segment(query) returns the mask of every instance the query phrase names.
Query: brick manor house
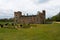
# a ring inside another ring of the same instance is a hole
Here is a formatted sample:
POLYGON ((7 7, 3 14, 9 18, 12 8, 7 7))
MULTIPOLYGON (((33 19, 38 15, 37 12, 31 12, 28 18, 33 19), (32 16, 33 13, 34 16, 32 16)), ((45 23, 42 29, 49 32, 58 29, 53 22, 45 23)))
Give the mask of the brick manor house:
POLYGON ((22 15, 22 12, 21 11, 15 12, 14 13, 14 21, 15 23, 24 24, 44 24, 45 22, 45 10, 41 11, 43 12, 38 11, 37 14, 38 15, 22 15))

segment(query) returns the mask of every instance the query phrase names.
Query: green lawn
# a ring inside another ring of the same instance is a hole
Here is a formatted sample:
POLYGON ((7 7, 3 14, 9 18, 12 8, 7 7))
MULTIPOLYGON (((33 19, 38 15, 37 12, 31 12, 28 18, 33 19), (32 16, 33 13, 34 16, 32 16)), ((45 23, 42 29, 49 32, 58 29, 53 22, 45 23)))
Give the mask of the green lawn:
POLYGON ((34 25, 31 25, 34 27, 30 28, 20 28, 20 30, 12 29, 4 28, 0 28, 0 40, 60 40, 60 24, 38 24, 34 25))

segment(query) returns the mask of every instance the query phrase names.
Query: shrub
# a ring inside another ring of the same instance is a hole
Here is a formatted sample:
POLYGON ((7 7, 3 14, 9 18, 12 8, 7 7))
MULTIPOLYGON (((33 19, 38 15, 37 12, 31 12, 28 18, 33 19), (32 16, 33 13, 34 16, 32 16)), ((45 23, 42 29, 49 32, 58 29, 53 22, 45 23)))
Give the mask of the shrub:
POLYGON ((21 24, 20 27, 23 28, 29 28, 30 26, 30 24, 21 24))

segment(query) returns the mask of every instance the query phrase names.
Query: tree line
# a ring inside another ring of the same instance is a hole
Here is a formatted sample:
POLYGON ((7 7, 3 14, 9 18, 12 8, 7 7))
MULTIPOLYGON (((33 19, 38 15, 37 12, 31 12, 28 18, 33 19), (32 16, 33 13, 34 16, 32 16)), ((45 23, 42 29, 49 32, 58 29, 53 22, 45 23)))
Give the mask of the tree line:
POLYGON ((12 18, 8 18, 10 19, 5 18, 4 19, 0 19, 0 22, 13 22, 15 20, 12 18))
POLYGON ((60 11, 58 14, 50 18, 45 19, 48 21, 60 21, 60 11))

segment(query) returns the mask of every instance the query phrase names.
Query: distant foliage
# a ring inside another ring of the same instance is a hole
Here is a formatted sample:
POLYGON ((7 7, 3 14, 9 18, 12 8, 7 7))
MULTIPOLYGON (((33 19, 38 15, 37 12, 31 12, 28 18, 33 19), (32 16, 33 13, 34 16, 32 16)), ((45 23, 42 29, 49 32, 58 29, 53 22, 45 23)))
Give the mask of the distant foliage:
POLYGON ((47 18, 46 21, 60 21, 60 11, 58 14, 50 18, 47 18))
POLYGON ((0 19, 0 22, 13 22, 15 20, 12 18, 8 18, 10 19, 5 18, 4 19, 0 19))
POLYGON ((59 13, 51 18, 53 21, 60 21, 60 11, 59 13))

